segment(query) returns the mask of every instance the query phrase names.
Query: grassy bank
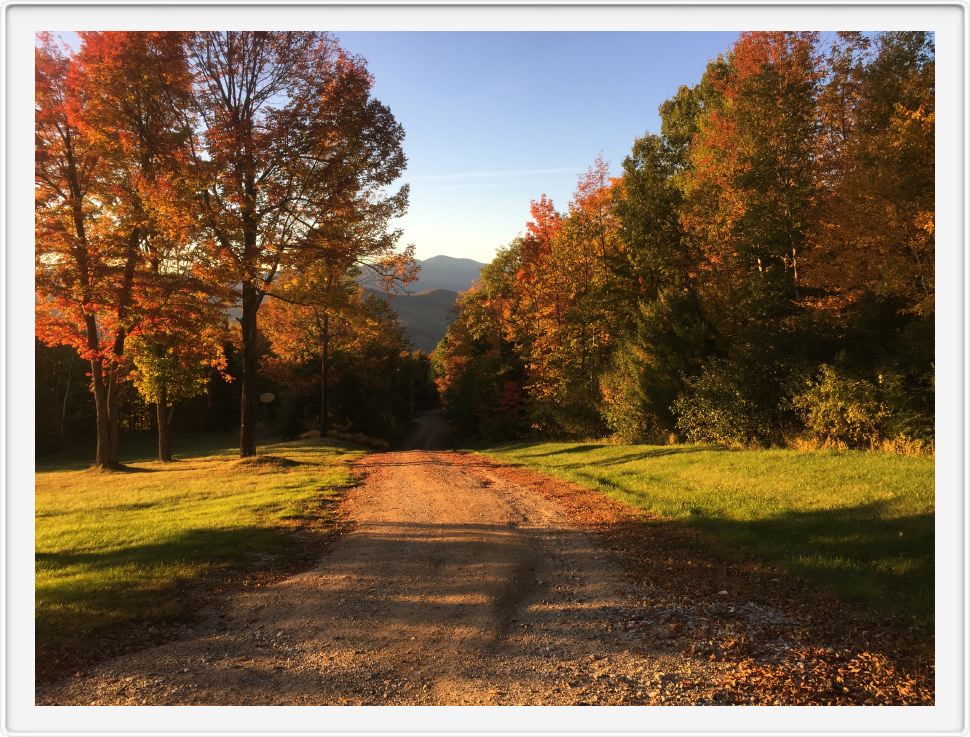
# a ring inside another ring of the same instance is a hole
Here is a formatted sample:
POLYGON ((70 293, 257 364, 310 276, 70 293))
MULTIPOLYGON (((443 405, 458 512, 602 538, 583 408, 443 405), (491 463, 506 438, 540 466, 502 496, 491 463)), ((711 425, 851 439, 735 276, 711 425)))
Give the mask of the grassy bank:
POLYGON ((759 557, 842 597, 877 613, 912 615, 928 621, 933 614, 934 536, 934 459, 861 452, 733 451, 701 446, 619 446, 592 444, 538 443, 500 446, 482 452, 507 462, 520 464, 602 492, 619 501, 695 526, 717 539, 759 557))
POLYGON ((235 572, 286 566, 307 551, 307 539, 293 533, 300 525, 326 523, 329 513, 328 501, 351 480, 348 464, 361 451, 313 440, 263 446, 258 461, 238 461, 234 448, 214 437, 204 437, 172 464, 140 459, 137 444, 126 459, 129 471, 108 473, 74 468, 74 459, 55 458, 38 465, 36 477, 36 627, 39 657, 45 653, 55 657, 66 649, 80 650, 100 638, 111 637, 135 621, 142 628, 190 617, 198 602, 184 586, 206 580, 213 586, 235 572))

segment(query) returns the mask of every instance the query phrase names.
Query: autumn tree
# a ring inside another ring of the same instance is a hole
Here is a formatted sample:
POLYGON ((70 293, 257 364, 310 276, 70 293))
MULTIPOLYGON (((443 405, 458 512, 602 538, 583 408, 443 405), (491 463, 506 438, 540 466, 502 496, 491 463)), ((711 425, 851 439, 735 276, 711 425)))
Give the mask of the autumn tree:
POLYGON ((832 53, 833 72, 822 93, 824 133, 819 146, 819 158, 828 163, 820 194, 822 206, 818 230, 818 245, 811 264, 813 285, 841 294, 851 301, 868 292, 899 301, 901 311, 913 315, 931 315, 934 308, 934 234, 935 70, 932 35, 925 32, 882 33, 873 40, 858 34, 842 34, 832 53))
POLYGON ((169 272, 162 275, 154 285, 153 305, 129 338, 129 354, 132 366, 131 379, 140 396, 148 403, 154 405, 158 443, 158 461, 172 461, 171 422, 176 402, 205 394, 214 371, 227 381, 232 379, 226 372, 227 362, 223 347, 228 339, 226 302, 215 297, 209 289, 187 275, 169 272))
POLYGON ((334 343, 344 343, 366 323, 361 316, 362 290, 345 268, 337 268, 323 260, 308 272, 288 274, 284 273, 277 281, 273 297, 267 304, 264 328, 275 354, 287 361, 298 363, 314 360, 319 364, 320 432, 324 437, 330 433, 330 370, 334 343))
POLYGON ((358 432, 390 441, 400 440, 408 429, 415 409, 429 406, 430 368, 427 358, 414 352, 396 316, 386 303, 375 295, 367 293, 351 278, 341 284, 342 296, 331 290, 329 303, 317 299, 304 303, 269 297, 263 309, 261 324, 271 348, 265 372, 275 383, 281 395, 281 428, 285 437, 306 430, 309 411, 321 406, 320 432, 332 435, 335 431, 358 432))
POLYGON ((64 54, 49 36, 42 36, 36 51, 36 215, 37 333, 48 344, 71 345, 89 362, 96 409, 96 466, 108 468, 118 465, 120 387, 126 376, 125 342, 142 317, 145 283, 150 282, 172 241, 182 239, 180 210, 172 205, 180 191, 179 166, 187 133, 182 107, 188 93, 189 75, 179 33, 81 32, 81 49, 73 58, 64 54))
MULTIPOLYGON (((318 257, 319 250, 354 245, 361 221, 388 220, 404 211, 407 197, 406 188, 388 196, 384 191, 400 174, 406 162, 401 146, 403 131, 388 108, 371 96, 372 80, 362 59, 348 54, 328 34, 311 32, 202 32, 191 35, 187 46, 196 78, 193 103, 203 128, 195 143, 195 166, 203 185, 200 199, 209 248, 218 263, 219 273, 238 286, 243 359, 240 444, 241 456, 255 455, 254 423, 257 361, 258 311, 280 268, 292 265, 303 268, 318 257)), ((384 238, 370 243, 370 256, 388 255, 395 239, 384 238)))
POLYGON ((541 326, 547 306, 522 284, 533 284, 538 275, 530 273, 531 268, 544 268, 541 236, 531 227, 526 238, 517 239, 497 253, 496 258, 482 269, 478 283, 459 295, 456 305, 457 316, 430 358, 446 419, 464 436, 493 440, 514 437, 524 430, 528 423, 526 401, 527 366, 536 335, 532 330, 541 326))
POLYGON ((538 330, 527 358, 527 377, 531 414, 539 425, 551 424, 566 434, 579 437, 594 434, 600 430, 598 375, 609 353, 615 333, 611 301, 615 291, 608 264, 622 249, 618 226, 612 206, 614 180, 609 176, 608 165, 600 157, 580 178, 567 212, 551 238, 537 283, 545 298, 538 330))

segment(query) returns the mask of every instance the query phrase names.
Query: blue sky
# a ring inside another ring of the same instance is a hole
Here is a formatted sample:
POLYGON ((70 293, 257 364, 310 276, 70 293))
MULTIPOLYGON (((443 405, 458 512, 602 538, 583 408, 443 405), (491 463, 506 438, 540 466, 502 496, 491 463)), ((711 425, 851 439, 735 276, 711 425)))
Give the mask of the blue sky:
POLYGON ((375 80, 375 95, 389 106, 406 131, 405 148, 409 163, 404 179, 412 186, 409 212, 399 223, 404 232, 402 243, 414 243, 419 259, 441 254, 486 261, 524 229, 531 200, 545 193, 564 210, 580 174, 602 153, 615 174, 637 136, 659 130, 658 106, 682 85, 697 83, 708 61, 731 46, 738 34, 725 32, 337 32, 345 48, 366 58, 375 80))
POLYGON ((411 207, 403 220, 404 242, 415 243, 419 259, 441 254, 486 261, 525 228, 531 200, 545 193, 563 210, 583 172, 601 152, 615 173, 638 135, 659 130, 658 106, 682 85, 697 83, 708 61, 732 45, 737 33, 606 32, 602 33, 562 32, 364 32, 337 34, 346 48, 365 57, 374 76, 376 97, 388 104, 405 129, 409 165, 405 178, 411 185, 411 207))

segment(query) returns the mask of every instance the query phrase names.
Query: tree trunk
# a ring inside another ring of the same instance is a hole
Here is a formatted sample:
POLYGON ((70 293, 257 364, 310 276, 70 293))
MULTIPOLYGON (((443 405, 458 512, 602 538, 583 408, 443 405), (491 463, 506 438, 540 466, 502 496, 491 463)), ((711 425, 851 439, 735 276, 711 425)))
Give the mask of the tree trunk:
POLYGON ((117 320, 118 324, 111 352, 115 359, 108 367, 107 396, 107 407, 109 427, 110 451, 110 464, 115 467, 120 466, 120 387, 124 376, 123 359, 127 331, 125 323, 131 303, 135 272, 139 256, 140 230, 134 227, 129 235, 122 281, 118 294, 117 320))
POLYGON ((321 436, 325 437, 330 433, 328 383, 329 385, 329 314, 324 311, 322 323, 321 379, 321 436))
POLYGON ((65 432, 66 416, 68 404, 70 385, 72 374, 70 367, 69 366, 64 397, 62 405, 62 411, 60 421, 60 438, 62 445, 65 438, 65 432))
POLYGON ((169 418, 169 412, 166 386, 161 387, 159 398, 156 404, 156 412, 158 436, 158 461, 169 462, 172 460, 170 437, 169 418))
POLYGON ((109 464, 113 467, 120 466, 120 416, 121 412, 119 391, 118 370, 116 366, 110 366, 106 390, 109 442, 109 464))
POLYGON ((242 286, 242 315, 240 319, 242 336, 243 370, 241 392, 240 425, 240 457, 256 456, 255 429, 256 407, 257 336, 257 323, 258 295, 254 284, 245 282, 242 286))
POLYGON ((107 390, 102 369, 102 363, 100 359, 91 359, 92 386, 95 400, 96 420, 96 451, 95 466, 99 468, 110 468, 115 465, 111 459, 111 444, 107 394, 107 390))

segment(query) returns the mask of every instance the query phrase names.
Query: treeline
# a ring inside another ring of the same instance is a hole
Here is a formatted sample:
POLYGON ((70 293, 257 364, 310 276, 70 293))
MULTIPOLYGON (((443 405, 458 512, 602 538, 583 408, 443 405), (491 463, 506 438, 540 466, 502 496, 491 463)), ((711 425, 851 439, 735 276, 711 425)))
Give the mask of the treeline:
POLYGON ((207 397, 211 413, 186 424, 205 429, 224 425, 228 406, 238 411, 241 456, 255 454, 257 427, 275 414, 290 434, 314 417, 321 430, 373 430, 392 437, 401 433, 411 406, 402 400, 375 406, 374 397, 414 386, 423 360, 413 355, 394 316, 364 297, 354 280, 362 268, 375 271, 389 290, 408 282, 416 270, 411 250, 395 251, 400 233, 388 225, 406 209, 408 189, 388 190, 404 169, 403 130, 387 107, 371 96, 372 79, 363 60, 344 51, 330 34, 309 32, 82 32, 76 54, 41 34, 36 47, 36 312, 38 347, 38 447, 54 446, 82 431, 77 419, 86 412, 77 392, 81 375, 93 398, 87 433, 96 432, 96 466, 117 466, 121 430, 152 424, 159 432, 159 458, 170 459, 169 424, 175 402, 207 397), (296 374, 312 384, 307 365, 317 366, 315 400, 285 383, 296 374), (341 401, 330 402, 329 383, 339 388, 341 401), (259 397, 276 394, 269 406, 261 409, 259 397))
MULTIPOLYGON (((295 355, 285 346, 275 350, 270 315, 272 302, 267 304, 267 329, 260 328, 261 370, 257 378, 257 395, 272 394, 273 400, 256 408, 257 440, 275 438, 291 439, 320 429, 322 434, 365 443, 397 443, 409 432, 414 415, 437 404, 428 355, 414 350, 393 313, 381 309, 385 304, 378 300, 360 306, 360 312, 334 316, 335 329, 326 384, 330 392, 326 415, 328 430, 322 431, 321 349, 295 355), (341 320, 353 320, 355 324, 343 325, 341 320)), ((193 395, 179 394, 169 400, 161 434, 158 422, 158 404, 147 400, 134 380, 123 383, 119 391, 117 415, 121 434, 157 433, 169 455, 172 451, 172 436, 200 433, 228 433, 238 428, 240 409, 239 381, 243 368, 238 343, 229 330, 230 339, 223 345, 224 368, 200 372, 193 395)), ((94 446, 95 407, 90 388, 89 364, 68 346, 50 347, 37 340, 35 351, 35 450, 41 456, 68 449, 83 450, 94 446)))
POLYGON ((799 444, 924 450, 932 448, 934 409, 934 49, 930 33, 841 33, 824 43, 818 33, 744 33, 729 51, 710 63, 698 85, 683 88, 660 106, 661 132, 637 139, 617 179, 600 160, 583 176, 566 212, 560 212, 545 196, 534 203, 525 235, 510 243, 483 271, 479 285, 460 297, 458 318, 432 356, 446 414, 466 436, 495 441, 530 435, 566 438, 600 437, 608 432, 627 442, 701 441, 737 445, 799 444))

